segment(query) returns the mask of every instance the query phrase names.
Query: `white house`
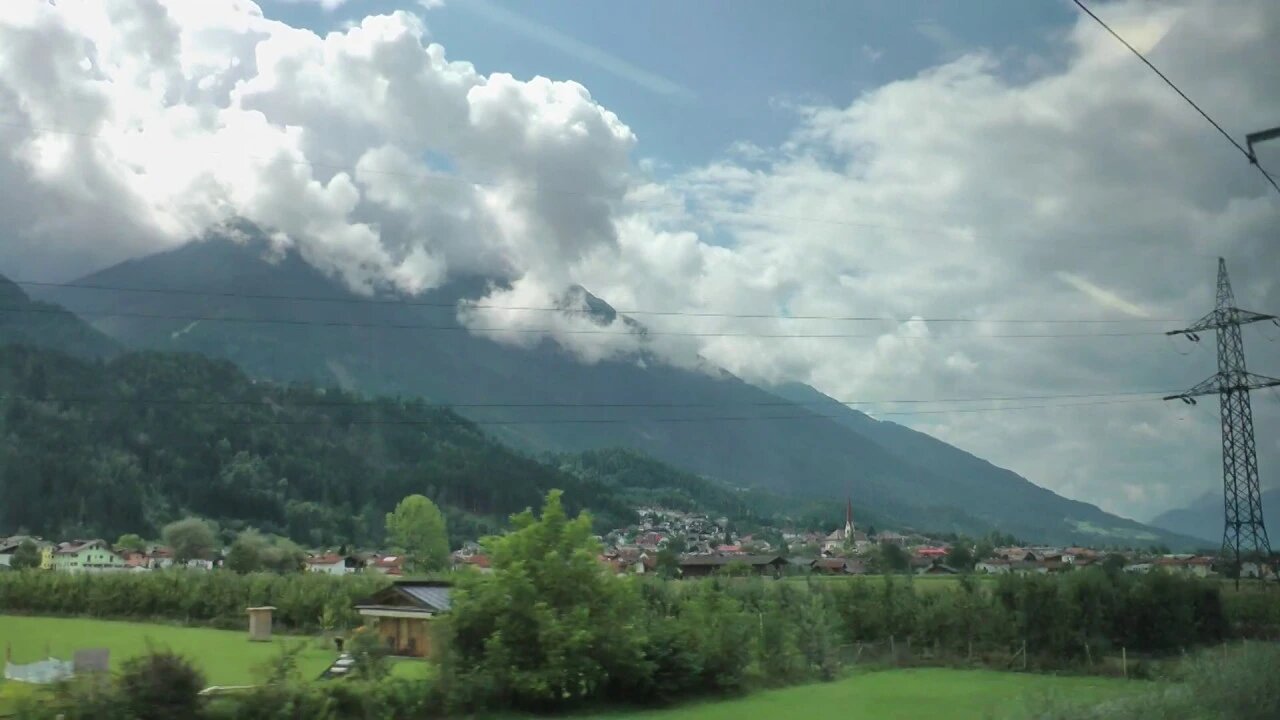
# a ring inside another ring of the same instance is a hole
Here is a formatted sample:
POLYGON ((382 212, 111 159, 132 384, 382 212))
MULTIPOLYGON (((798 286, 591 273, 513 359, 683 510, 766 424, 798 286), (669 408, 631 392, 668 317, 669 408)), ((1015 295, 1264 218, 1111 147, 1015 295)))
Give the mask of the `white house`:
POLYGON ((1267 565, 1252 561, 1243 561, 1240 565, 1240 570, 1239 577, 1247 579, 1266 578, 1270 578, 1275 575, 1275 571, 1267 565))
POLYGON ((354 573, 359 566, 359 562, 336 554, 325 554, 307 558, 306 563, 307 571, 332 575, 344 575, 354 573))

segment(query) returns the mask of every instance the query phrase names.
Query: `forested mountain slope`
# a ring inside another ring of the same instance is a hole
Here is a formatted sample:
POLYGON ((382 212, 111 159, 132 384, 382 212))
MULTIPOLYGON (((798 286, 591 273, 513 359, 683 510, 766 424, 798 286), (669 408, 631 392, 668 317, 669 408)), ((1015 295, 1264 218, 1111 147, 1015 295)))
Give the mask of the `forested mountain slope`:
POLYGON ((782 499, 759 492, 745 492, 683 472, 627 450, 606 450, 539 461, 501 445, 464 417, 419 400, 369 399, 340 390, 256 382, 228 362, 191 354, 132 353, 104 361, 87 361, 45 349, 0 345, 0 528, 0 532, 22 529, 55 537, 114 536, 128 531, 153 536, 164 523, 190 513, 208 517, 231 529, 251 526, 317 545, 378 543, 386 514, 406 494, 425 493, 447 510, 454 540, 474 538, 501 525, 508 514, 539 505, 548 489, 562 488, 569 508, 591 510, 601 530, 633 522, 635 506, 656 500, 729 518, 747 527, 761 520, 779 522, 790 506, 782 499))
MULTIPOLYGON (((1115 542, 1181 544, 1181 540, 1026 484, 1028 501, 1009 502, 1009 480, 992 466, 972 475, 962 493, 944 463, 911 462, 893 449, 828 416, 830 408, 793 403, 714 368, 687 371, 643 355, 585 365, 549 340, 529 348, 511 347, 459 329, 455 309, 459 300, 482 297, 491 280, 462 278, 414 298, 357 296, 291 252, 273 253, 260 238, 238 243, 215 235, 168 252, 127 262, 77 281, 87 287, 48 289, 43 296, 66 305, 127 346, 204 354, 229 359, 255 377, 341 386, 356 392, 421 398, 451 406, 500 440, 530 453, 560 453, 618 447, 630 448, 692 474, 732 485, 839 504, 849 494, 856 505, 900 524, 943 531, 982 533, 995 529, 1053 542, 1097 540, 1096 519, 1115 542), (138 292, 119 289, 166 288, 172 292, 138 292)), ((580 290, 587 312, 609 318, 615 312, 604 301, 580 290)))
POLYGON ((0 275, 0 344, 23 344, 54 349, 84 357, 106 357, 119 351, 118 344, 70 312, 56 304, 32 301, 20 287, 0 275))

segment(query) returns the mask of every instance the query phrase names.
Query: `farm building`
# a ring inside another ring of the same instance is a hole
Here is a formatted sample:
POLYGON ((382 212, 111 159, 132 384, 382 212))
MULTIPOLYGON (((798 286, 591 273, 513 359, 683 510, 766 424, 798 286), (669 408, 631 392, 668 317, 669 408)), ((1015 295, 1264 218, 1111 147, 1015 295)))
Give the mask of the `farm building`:
POLYGON ((451 584, 443 581, 398 580, 391 586, 370 597, 355 604, 355 608, 360 615, 370 619, 378 635, 393 654, 398 656, 432 658, 437 654, 432 621, 438 616, 449 611, 451 607, 451 584))
POLYGON ((754 574, 776 577, 782 575, 782 569, 788 565, 787 559, 779 555, 686 555, 681 557, 679 565, 682 577, 688 578, 712 575, 731 565, 746 566, 754 574))

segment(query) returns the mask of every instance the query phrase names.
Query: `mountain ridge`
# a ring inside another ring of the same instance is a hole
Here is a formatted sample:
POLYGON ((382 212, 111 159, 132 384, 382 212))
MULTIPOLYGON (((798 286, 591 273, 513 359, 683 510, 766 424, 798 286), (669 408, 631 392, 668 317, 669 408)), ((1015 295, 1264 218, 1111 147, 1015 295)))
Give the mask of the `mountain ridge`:
MULTIPOLYGON (((1222 540, 1224 521, 1223 496, 1221 490, 1207 492, 1186 506, 1165 511, 1151 519, 1148 524, 1163 529, 1203 539, 1208 547, 1216 547, 1222 540)), ((1263 489, 1261 500, 1265 519, 1276 518, 1280 508, 1280 488, 1263 489)))
MULTIPOLYGON (((1099 541, 1105 541, 1116 530, 1100 524, 1121 521, 1120 529, 1139 531, 1147 524, 1108 513, 1092 504, 1066 498, 1035 484, 1018 474, 928 435, 891 421, 879 420, 835 400, 806 384, 786 383, 771 389, 781 397, 798 402, 816 403, 828 410, 829 416, 875 442, 909 463, 918 465, 949 478, 957 499, 973 491, 975 479, 981 477, 985 483, 995 482, 1005 502, 1030 510, 1052 506, 1074 511, 1073 520, 1099 541)), ((1187 546, 1195 538, 1166 527, 1165 529, 1180 534, 1179 545, 1187 546)), ((1146 539, 1152 542, 1160 540, 1154 533, 1146 539)), ((978 517, 986 519, 979 510, 978 517)))
MULTIPOLYGON (((809 404, 779 404, 780 396, 721 371, 691 371, 636 356, 584 364, 548 338, 530 347, 507 346, 464 331, 442 331, 436 326, 457 325, 456 303, 482 297, 499 281, 479 277, 459 278, 413 299, 413 304, 368 302, 370 298, 357 296, 292 252, 265 252, 263 243, 237 243, 213 236, 169 251, 123 263, 83 278, 80 284, 130 288, 192 288, 210 295, 147 293, 50 287, 44 298, 95 312, 95 326, 130 347, 199 353, 231 360, 255 377, 335 385, 372 395, 405 395, 451 406, 510 446, 532 453, 571 453, 615 447, 628 447, 685 471, 735 485, 808 498, 851 498, 895 522, 923 529, 979 534, 996 529, 1050 541, 1098 540, 1097 532, 1066 520, 1073 502, 1038 487, 1043 503, 1007 508, 999 492, 974 479, 974 497, 957 498, 937 468, 913 462, 809 404), (139 318, 167 314, 202 319, 139 318), (262 299, 265 294, 295 298, 262 299)), ((1115 544, 1186 543, 1187 539, 1093 510, 1106 526, 1120 528, 1115 544)), ((565 304, 583 308, 599 321, 613 320, 617 311, 584 288, 568 288, 565 304)))
POLYGON ((34 301, 15 283, 0 275, 0 344, 19 344, 54 349, 85 357, 104 358, 118 353, 121 349, 117 343, 74 314, 57 304, 34 301))

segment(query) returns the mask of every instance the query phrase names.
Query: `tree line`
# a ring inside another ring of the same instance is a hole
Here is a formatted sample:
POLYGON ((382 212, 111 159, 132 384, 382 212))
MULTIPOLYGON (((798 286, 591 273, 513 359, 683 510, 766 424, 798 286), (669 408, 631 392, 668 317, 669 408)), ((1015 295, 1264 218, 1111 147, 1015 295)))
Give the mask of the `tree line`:
POLYGON ((240 629, 245 627, 245 607, 275 605, 274 622, 286 630, 302 632, 357 626, 362 621, 353 608, 354 603, 391 584, 388 577, 375 573, 339 577, 318 573, 277 574, 264 572, 245 574, 176 569, 143 573, 72 573, 33 571, 0 573, 0 612, 14 614, 83 616, 109 619, 164 620, 240 629))

